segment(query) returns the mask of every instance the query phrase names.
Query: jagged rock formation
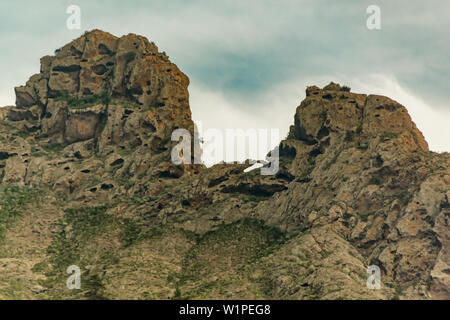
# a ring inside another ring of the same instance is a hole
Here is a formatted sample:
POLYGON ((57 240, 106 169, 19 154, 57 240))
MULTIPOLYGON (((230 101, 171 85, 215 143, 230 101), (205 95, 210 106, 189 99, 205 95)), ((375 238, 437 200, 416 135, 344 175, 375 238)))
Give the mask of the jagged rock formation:
POLYGON ((449 155, 432 153, 403 106, 386 97, 351 93, 348 88, 332 83, 324 88, 307 87, 305 99, 297 109, 288 137, 280 143, 280 171, 274 176, 261 176, 258 170, 243 173, 248 164, 218 165, 207 169, 200 165, 174 165, 170 160, 171 132, 178 127, 193 131, 187 87, 190 80, 145 38, 131 34, 120 38, 94 29, 41 60, 41 72, 31 77, 25 86, 16 88, 16 106, 0 108, 0 298, 158 298, 226 298, 333 299, 450 298, 450 186, 449 155), (369 264, 379 265, 382 272, 382 290, 368 290, 366 269, 369 264), (76 264, 82 269, 82 290, 68 290, 66 268, 76 264))
POLYGON ((324 229, 343 237, 362 254, 369 263, 381 266, 386 277, 399 282, 413 295, 430 293, 436 297, 449 297, 448 278, 443 270, 448 268, 448 243, 446 239, 449 231, 447 201, 449 194, 449 154, 435 154, 428 151, 427 143, 410 118, 405 108, 393 100, 382 96, 357 94, 343 91, 337 84, 331 84, 322 90, 314 87, 307 88, 307 97, 296 110, 295 121, 287 139, 280 143, 281 154, 287 161, 285 169, 289 176, 296 177, 285 192, 279 194, 275 201, 267 201, 258 206, 255 215, 289 230, 302 226, 311 231, 324 229))
MULTIPOLYGON (((20 142, 12 146, 13 153, 19 157, 7 157, 3 174, 3 183, 14 183, 55 188, 55 182, 63 191, 74 192, 90 175, 76 173, 65 165, 55 165, 43 157, 36 157, 36 153, 42 153, 49 149, 59 149, 68 160, 63 162, 71 163, 73 159, 88 159, 95 154, 105 159, 104 169, 108 171, 123 168, 111 178, 118 179, 141 174, 181 177, 186 167, 175 167, 170 164, 171 134, 175 128, 185 128, 194 133, 187 88, 189 80, 155 45, 143 37, 132 34, 119 38, 95 29, 56 51, 55 57, 46 56, 41 59, 41 73, 31 77, 25 86, 16 88, 16 107, 1 108, 0 118, 16 126, 18 131, 9 133, 13 135, 20 132, 20 142), (132 150, 134 155, 124 158, 121 154, 132 150), (34 174, 43 170, 43 176, 34 174)), ((82 170, 90 170, 97 165, 85 160, 87 168, 82 170)))

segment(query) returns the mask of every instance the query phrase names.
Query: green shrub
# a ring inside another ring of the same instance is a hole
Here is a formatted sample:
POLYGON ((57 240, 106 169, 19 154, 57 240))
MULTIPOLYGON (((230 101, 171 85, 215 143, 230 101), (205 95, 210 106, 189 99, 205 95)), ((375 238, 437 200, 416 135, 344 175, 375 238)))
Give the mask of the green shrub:
POLYGON ((100 96, 95 94, 86 96, 79 99, 75 97, 68 95, 66 91, 61 91, 55 99, 57 101, 63 101, 67 102, 68 107, 74 109, 83 109, 91 107, 95 105, 103 104, 104 105, 109 105, 111 99, 109 95, 105 92, 100 96))
POLYGON ((45 151, 52 152, 59 152, 64 149, 64 145, 63 145, 59 143, 49 143, 47 144, 42 146, 42 147, 45 151))

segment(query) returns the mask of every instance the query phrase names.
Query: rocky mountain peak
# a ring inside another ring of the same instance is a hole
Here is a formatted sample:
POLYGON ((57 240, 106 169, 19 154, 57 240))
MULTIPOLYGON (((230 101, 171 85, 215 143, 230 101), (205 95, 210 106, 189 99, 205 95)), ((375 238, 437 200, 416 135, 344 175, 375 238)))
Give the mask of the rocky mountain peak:
MULTIPOLYGON (((144 37, 133 34, 117 37, 99 30, 93 30, 84 34, 56 51, 54 56, 41 57, 41 72, 30 77, 25 86, 15 88, 17 106, 0 108, 0 118, 18 130, 16 134, 24 138, 22 143, 11 148, 18 149, 16 153, 26 155, 27 161, 36 162, 36 156, 30 159, 31 154, 45 151, 50 148, 61 150, 63 158, 74 159, 87 159, 96 155, 101 157, 108 163, 115 163, 128 169, 121 176, 134 175, 129 170, 147 175, 180 176, 186 171, 193 170, 194 166, 173 166, 170 160, 171 147, 177 142, 171 142, 171 133, 178 128, 188 129, 193 135, 194 125, 191 116, 188 91, 189 79, 164 53, 159 52, 157 46, 144 37)), ((12 181, 29 185, 33 169, 26 177, 13 171, 4 175, 3 182, 12 181)), ((57 174, 67 180, 64 184, 68 189, 70 184, 75 185, 79 178, 68 177, 65 171, 57 174)), ((48 162, 42 157, 36 170, 48 162)), ((19 164, 25 168, 30 164, 19 164)), ((193 148, 199 148, 198 142, 193 148)))
POLYGON ((59 49, 55 50, 55 56, 46 56, 41 59, 41 73, 32 76, 25 86, 15 88, 17 107, 30 107, 34 105, 45 106, 49 99, 54 99, 63 94, 79 99, 93 95, 101 96, 105 94, 114 98, 125 99, 143 106, 163 106, 175 103, 178 107, 188 107, 188 96, 187 87, 190 81, 178 68, 175 64, 171 63, 165 53, 160 53, 156 45, 150 42, 144 37, 133 34, 129 34, 119 38, 99 30, 88 32, 59 49))
POLYGON ((428 151, 428 145, 423 136, 412 121, 405 107, 393 100, 383 96, 351 93, 349 88, 332 82, 322 89, 316 86, 311 86, 306 89, 306 98, 297 108, 294 120, 294 124, 291 128, 288 139, 295 139, 303 141, 309 145, 315 145, 321 150, 332 144, 344 141, 352 141, 355 137, 359 137, 358 141, 365 145, 376 144, 381 140, 383 142, 391 137, 399 137, 398 145, 411 150, 417 150, 428 151))

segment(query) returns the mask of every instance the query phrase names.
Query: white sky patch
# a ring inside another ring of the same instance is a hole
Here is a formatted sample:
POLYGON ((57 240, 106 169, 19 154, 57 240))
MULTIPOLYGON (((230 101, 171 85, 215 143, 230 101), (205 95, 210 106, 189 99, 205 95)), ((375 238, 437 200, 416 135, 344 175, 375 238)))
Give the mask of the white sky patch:
POLYGON ((7 90, 1 89, 0 90, 0 107, 8 106, 11 105, 15 105, 15 101, 14 96, 10 94, 7 90))
MULTIPOLYGON (((227 130, 235 130, 240 129, 245 131, 254 129, 258 131, 258 138, 257 157, 255 158, 251 157, 251 160, 265 160, 267 153, 278 145, 280 141, 286 137, 289 130, 289 126, 293 123, 295 108, 299 104, 298 93, 285 96, 282 94, 289 90, 279 91, 271 91, 250 105, 242 100, 234 99, 229 99, 220 92, 212 91, 208 89, 196 86, 191 84, 189 89, 190 93, 190 104, 194 121, 202 127, 199 133, 202 138, 205 131, 214 129, 220 131, 224 139, 224 161, 227 161, 227 155, 236 154, 238 151, 235 144, 226 138, 226 134, 227 130), (270 133, 272 129, 279 130, 279 138, 275 140, 271 138, 270 133), (267 130, 267 139, 264 139, 259 133, 262 130, 267 130), (261 101, 267 101, 263 104, 261 101)), ((236 161, 246 161, 251 153, 249 150, 250 146, 247 140, 247 147, 244 153, 238 153, 236 157, 236 161)), ((204 154, 202 159, 206 166, 210 166, 219 162, 214 157, 204 154)))

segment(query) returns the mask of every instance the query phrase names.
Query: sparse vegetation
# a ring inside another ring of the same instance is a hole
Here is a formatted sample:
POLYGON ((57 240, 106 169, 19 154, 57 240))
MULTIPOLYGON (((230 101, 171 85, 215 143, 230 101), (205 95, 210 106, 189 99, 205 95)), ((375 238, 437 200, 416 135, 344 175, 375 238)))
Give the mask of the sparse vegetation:
POLYGON ((193 299, 206 297, 208 293, 212 291, 221 290, 220 288, 231 284, 230 280, 230 271, 234 274, 241 274, 247 270, 250 265, 263 257, 267 256, 286 241, 286 235, 277 228, 267 226, 263 222, 252 219, 244 219, 227 225, 223 225, 214 231, 210 231, 199 237, 196 244, 188 252, 184 259, 182 272, 178 277, 179 279, 177 283, 180 291, 180 297, 184 299, 193 299), (210 280, 213 273, 221 276, 213 281, 210 280), (227 261, 233 260, 231 268, 227 261))
POLYGON ((128 100, 124 99, 116 98, 111 97, 111 101, 110 101, 109 105, 119 105, 125 108, 132 109, 139 108, 139 104, 135 102, 128 100))
POLYGON ((107 107, 108 107, 111 101, 111 96, 106 92, 104 92, 100 97, 100 99, 101 103, 107 107))
POLYGON ((164 230, 164 226, 154 226, 151 228, 145 228, 137 222, 130 219, 124 219, 122 222, 122 227, 121 240, 122 246, 127 247, 132 245, 140 241, 151 238, 155 236, 159 236, 163 234, 164 230))
POLYGON ((265 200, 267 200, 268 197, 264 196, 250 195, 244 195, 243 200, 244 203, 253 202, 259 202, 265 200))
POLYGON ((140 205, 150 202, 154 201, 158 198, 157 197, 147 196, 143 196, 136 194, 134 194, 134 195, 130 197, 130 201, 133 203, 140 205))
POLYGON ((39 189, 35 189, 26 187, 22 187, 24 188, 13 186, 15 187, 0 187, 0 241, 3 240, 5 231, 13 224, 16 219, 26 214, 26 209, 29 204, 37 200, 41 192, 39 189))
POLYGON ((188 78, 151 44, 133 34, 126 35, 125 42, 96 30, 89 37, 66 46, 56 60, 50 57, 43 58, 41 75, 32 76, 24 86, 16 89, 17 107, 2 108, 0 129, 0 299, 359 299, 422 298, 433 295, 434 286, 427 286, 435 275, 430 274, 446 244, 438 242, 445 227, 445 216, 450 206, 446 192, 448 153, 437 154, 429 151, 402 107, 384 97, 350 94, 350 88, 333 83, 321 89, 315 85, 307 88, 307 97, 298 107, 287 139, 280 143, 279 171, 273 176, 263 176, 259 170, 242 173, 246 165, 176 166, 170 161, 171 133, 178 128, 194 128, 189 105, 188 78), (372 263, 383 269, 383 290, 366 290, 366 266, 372 263), (74 265, 81 269, 81 290, 69 290, 66 286, 68 267, 74 265), (406 130, 412 132, 415 141, 393 140, 406 130), (56 82, 68 91, 55 93, 56 82), (377 118, 366 131, 366 120, 377 118), (398 119, 395 126, 387 122, 398 119), (88 40, 89 46, 80 45, 88 40))
POLYGON ((103 105, 107 106, 111 103, 111 98, 109 94, 105 92, 101 95, 92 94, 78 99, 78 98, 69 95, 64 91, 59 93, 55 99, 57 101, 63 101, 67 102, 68 107, 74 109, 85 109, 97 105, 103 105))
MULTIPOLYGON (((67 209, 62 219, 58 220, 55 226, 58 230, 52 242, 47 250, 50 257, 49 262, 51 266, 46 269, 47 281, 42 284, 52 290, 53 294, 57 297, 61 294, 60 290, 65 290, 57 284, 64 282, 66 268, 71 265, 77 265, 81 267, 99 264, 105 260, 111 260, 112 251, 108 250, 96 251, 99 249, 91 246, 91 240, 98 239, 109 236, 108 232, 113 224, 118 224, 117 219, 113 216, 106 213, 107 207, 101 207, 87 207, 67 209)), ((82 275, 84 290, 75 294, 80 294, 86 298, 95 299, 103 298, 102 293, 103 285, 101 279, 101 275, 90 269, 84 271, 82 275)), ((104 245, 108 245, 107 241, 104 245)))
POLYGON ((362 142, 358 144, 357 148, 364 151, 368 149, 368 143, 366 142, 362 142))
POLYGON ((361 134, 363 129, 363 125, 362 121, 358 121, 356 124, 356 132, 359 136, 361 134))
POLYGON ((42 146, 43 149, 48 152, 59 152, 63 150, 65 146, 59 143, 53 142, 55 143, 50 143, 43 145, 42 146))
POLYGON ((367 212, 369 213, 360 214, 359 216, 361 221, 366 222, 367 222, 369 217, 375 214, 377 212, 367 212))
POLYGON ((31 136, 31 133, 27 132, 22 130, 22 131, 13 132, 12 135, 20 137, 24 139, 25 139, 30 136, 31 136))
POLYGON ((392 299, 393 300, 400 300, 400 298, 403 293, 403 289, 400 285, 396 285, 395 287, 395 291, 393 296, 392 299))

